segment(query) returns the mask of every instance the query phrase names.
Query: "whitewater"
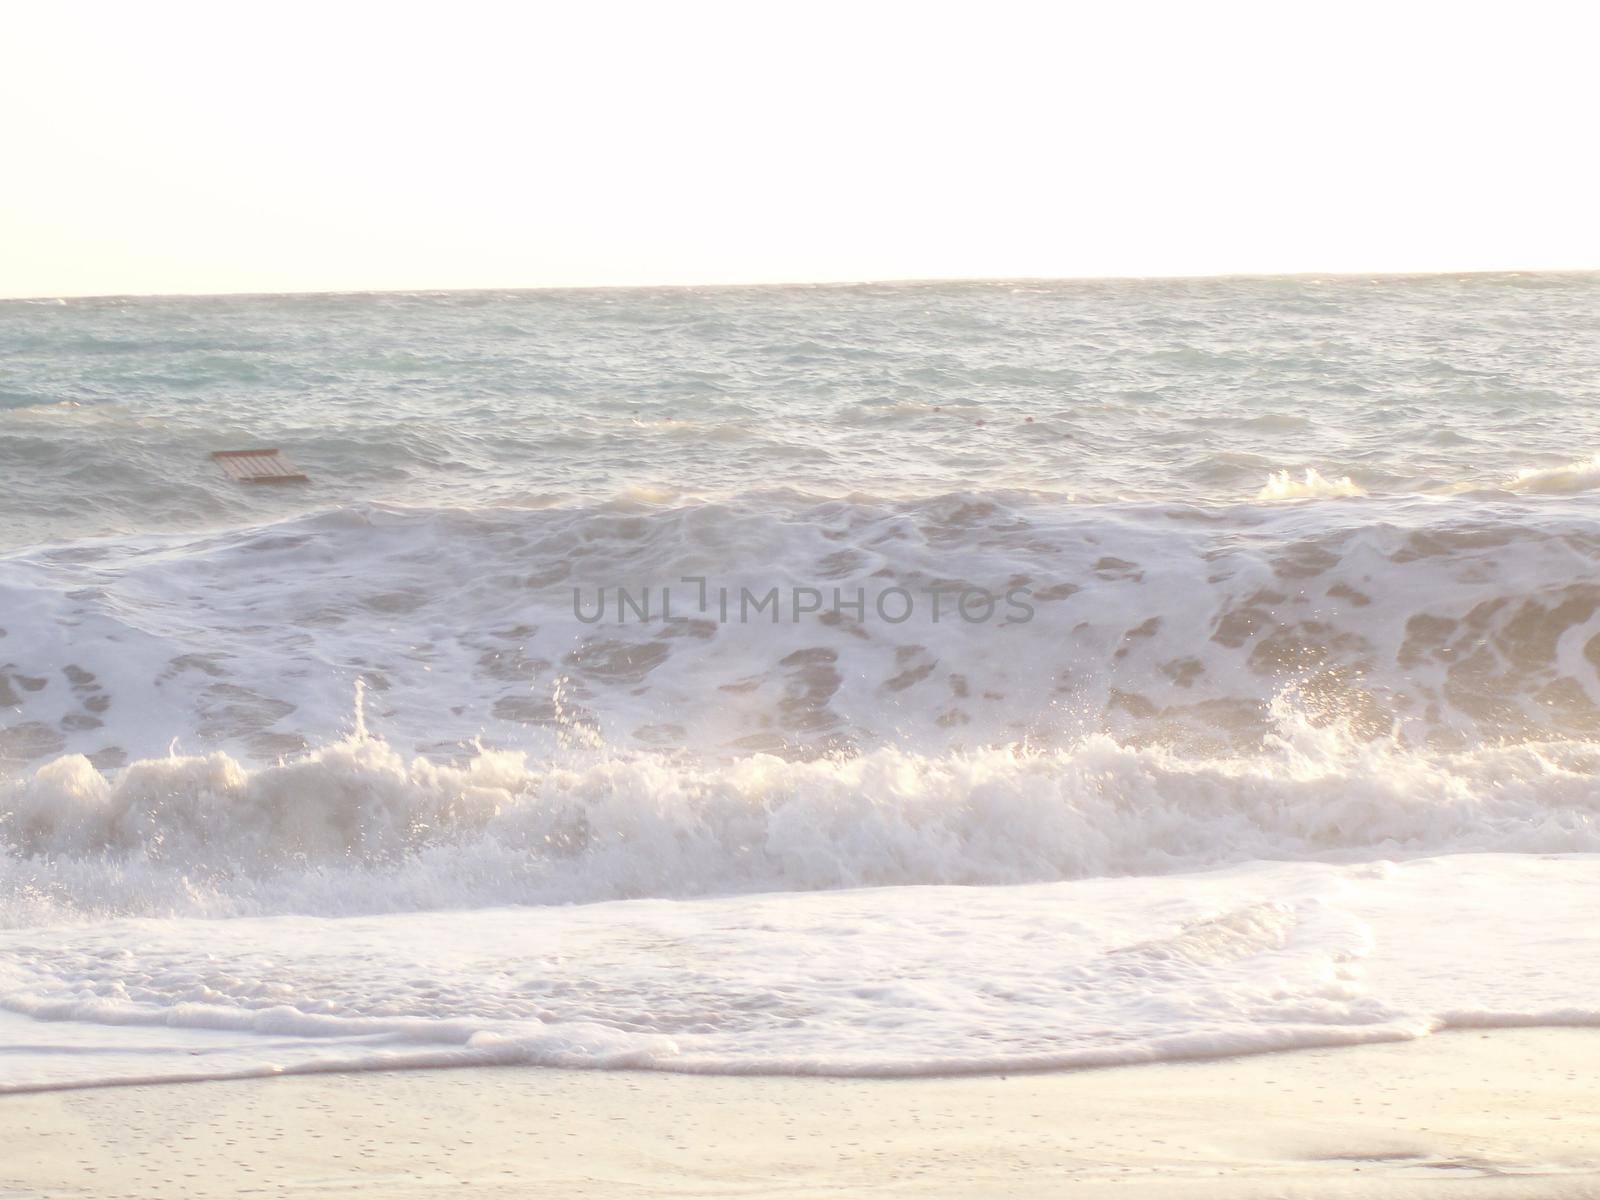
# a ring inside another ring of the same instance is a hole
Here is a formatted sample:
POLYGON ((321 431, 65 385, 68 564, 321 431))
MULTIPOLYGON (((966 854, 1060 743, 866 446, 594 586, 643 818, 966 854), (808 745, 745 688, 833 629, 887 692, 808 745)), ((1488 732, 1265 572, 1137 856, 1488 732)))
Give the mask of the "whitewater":
POLYGON ((294 1072, 501 1064, 860 1076, 1066 1068, 1409 1039, 1463 1026, 1600 1024, 1600 938, 1600 338, 1600 277, 1582 274, 71 300, 0 303, 0 1076, 0 1092, 294 1072), (214 468, 212 449, 280 446, 311 482, 243 488, 214 468))

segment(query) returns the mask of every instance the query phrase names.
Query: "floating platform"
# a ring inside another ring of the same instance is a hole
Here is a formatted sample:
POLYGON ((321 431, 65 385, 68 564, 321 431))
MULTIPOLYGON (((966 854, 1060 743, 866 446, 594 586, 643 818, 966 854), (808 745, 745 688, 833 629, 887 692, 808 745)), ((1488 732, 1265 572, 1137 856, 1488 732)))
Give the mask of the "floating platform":
POLYGON ((211 456, 235 481, 243 483, 284 483, 309 482, 309 477, 298 471, 277 448, 216 451, 211 456))

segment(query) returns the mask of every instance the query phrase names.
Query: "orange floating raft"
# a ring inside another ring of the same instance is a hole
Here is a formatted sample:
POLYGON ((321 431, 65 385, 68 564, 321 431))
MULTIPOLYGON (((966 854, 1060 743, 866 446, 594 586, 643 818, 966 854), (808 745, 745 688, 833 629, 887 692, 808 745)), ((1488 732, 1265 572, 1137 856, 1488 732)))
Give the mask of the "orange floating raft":
POLYGON ((277 448, 216 451, 211 455, 235 481, 243 483, 276 483, 309 482, 308 476, 298 471, 285 459, 277 448))

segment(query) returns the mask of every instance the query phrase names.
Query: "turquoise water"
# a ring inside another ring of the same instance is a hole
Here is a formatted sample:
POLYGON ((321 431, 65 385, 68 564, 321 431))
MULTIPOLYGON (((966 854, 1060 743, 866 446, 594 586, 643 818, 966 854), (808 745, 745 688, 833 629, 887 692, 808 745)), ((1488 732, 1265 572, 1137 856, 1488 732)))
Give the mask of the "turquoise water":
POLYGON ((1098 502, 1129 499, 1221 503, 1253 499, 1269 472, 1310 468, 1386 496, 1500 487, 1518 471, 1589 457, 1600 443, 1600 276, 1532 276, 1000 284, 119 300, 0 304, 0 543, 13 547, 109 533, 224 527, 366 501, 427 506, 584 505, 620 497, 693 501, 782 486, 824 499, 859 494, 891 498, 1016 488, 1098 502), (256 443, 279 445, 314 476, 311 488, 266 495, 231 487, 205 459, 210 450, 256 443))

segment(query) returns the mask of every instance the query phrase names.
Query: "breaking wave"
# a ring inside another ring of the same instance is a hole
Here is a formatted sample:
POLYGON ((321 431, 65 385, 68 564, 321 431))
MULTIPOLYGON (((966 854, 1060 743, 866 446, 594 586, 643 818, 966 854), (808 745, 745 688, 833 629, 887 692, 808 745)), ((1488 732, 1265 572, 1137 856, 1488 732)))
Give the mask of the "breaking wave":
POLYGON ((1507 482, 1507 489, 1518 492, 1550 494, 1569 494, 1593 490, 1600 486, 1600 454, 1589 459, 1555 467, 1523 469, 1507 482))
POLYGON ((1355 483, 1349 476, 1333 479, 1324 478, 1315 468, 1308 468, 1301 479, 1295 479, 1287 469, 1272 474, 1256 496, 1258 501, 1274 501, 1296 499, 1358 497, 1367 495, 1366 490, 1355 483))
POLYGON ((793 761, 766 754, 709 763, 681 755, 576 749, 560 761, 535 761, 524 752, 484 751, 453 765, 405 757, 377 737, 357 736, 274 766, 249 769, 223 753, 137 761, 110 779, 79 755, 57 759, 0 791, 0 911, 7 926, 79 913, 211 916, 291 912, 327 914, 913 884, 1008 884, 1180 871, 1250 860, 1344 861, 1471 851, 1571 852, 1600 850, 1600 757, 1590 743, 1563 742, 1432 753, 1310 725, 1284 701, 1276 707, 1280 733, 1250 755, 1201 757, 1120 744, 1101 734, 1059 751, 1011 747, 927 755, 889 746, 846 759, 793 761))

